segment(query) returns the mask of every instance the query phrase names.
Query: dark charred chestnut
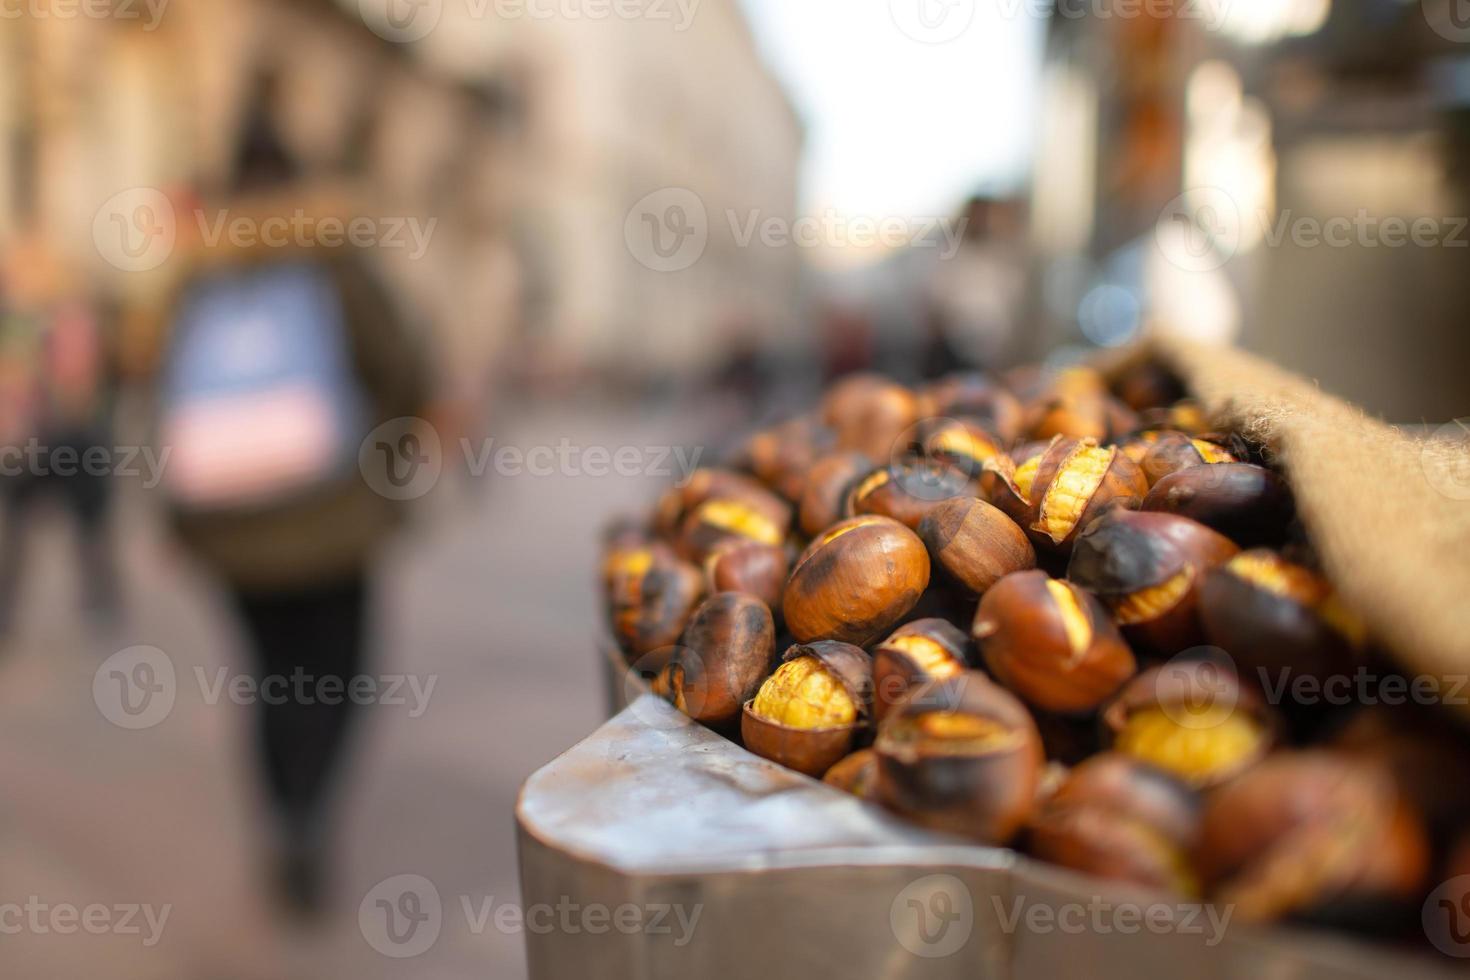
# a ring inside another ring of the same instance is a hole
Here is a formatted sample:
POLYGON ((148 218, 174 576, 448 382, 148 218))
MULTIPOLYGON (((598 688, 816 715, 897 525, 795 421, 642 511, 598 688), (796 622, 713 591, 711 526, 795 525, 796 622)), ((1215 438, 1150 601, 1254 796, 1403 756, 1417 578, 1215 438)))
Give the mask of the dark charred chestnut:
POLYGON ((1419 817, 1401 797, 1390 778, 1378 768, 1334 753, 1316 751, 1279 753, 1206 796, 1195 862, 1211 900, 1233 907, 1242 922, 1268 922, 1290 917, 1327 921, 1346 916, 1365 926, 1398 906, 1419 906, 1428 865, 1428 847, 1419 817))
POLYGON ((1018 700, 981 674, 973 671, 923 685, 894 707, 881 724, 874 748, 878 757, 880 799, 889 808, 930 829, 962 835, 993 845, 1005 844, 1013 838, 1033 812, 1044 759, 1040 740, 1032 719, 1018 700))
POLYGON ((1105 601, 1132 642, 1164 657, 1198 644, 1204 639, 1197 609, 1199 584, 1205 572, 1227 561, 1240 550, 1231 540, 1195 521, 1174 515, 1114 508, 1092 522, 1074 542, 1067 578, 1105 601))
POLYGON ((651 542, 612 548, 604 558, 603 576, 609 621, 614 637, 625 654, 632 660, 676 642, 704 592, 702 577, 696 567, 678 559, 668 547, 660 543, 651 542))
POLYGON ((783 612, 788 628, 797 640, 835 639, 862 645, 884 634, 914 606, 928 585, 930 567, 927 551, 917 535, 899 522, 876 515, 866 515, 841 521, 812 541, 795 565, 783 595, 783 612))
POLYGON ((1090 712, 1115 694, 1136 671, 1136 661, 1102 603, 1071 583, 1055 580, 1040 571, 1024 571, 1003 578, 982 596, 972 631, 987 667, 996 679, 1027 702, 1045 711, 1069 714, 1090 712))
POLYGON ((743 743, 751 752, 808 775, 819 777, 851 751, 858 733, 870 723, 871 660, 861 648, 834 640, 790 647, 783 656, 783 664, 762 684, 754 698, 744 705, 741 726, 743 743))
POLYGON ((877 755, 872 749, 863 749, 849 755, 832 766, 823 777, 823 782, 837 789, 866 800, 875 800, 877 793, 877 755))
POLYGON ((1107 879, 1125 881, 1197 899, 1200 887, 1190 862, 1199 837, 1199 797, 1169 774, 1121 754, 1103 753, 1080 764, 1040 808, 1029 826, 1029 851, 1043 860, 1107 879))
POLYGON ((893 704, 902 700, 909 691, 929 681, 958 675, 966 669, 967 639, 961 631, 943 618, 927 618, 910 622, 901 627, 875 648, 873 656, 873 702, 875 719, 881 721, 893 704))
POLYGON ((1150 487, 1171 474, 1184 469, 1207 464, 1212 465, 1238 462, 1237 458, 1225 447, 1198 437, 1192 437, 1180 432, 1155 432, 1147 451, 1140 462, 1140 466, 1150 487))
POLYGON ((731 538, 717 544, 705 560, 704 568, 708 593, 743 592, 757 597, 769 607, 775 615, 779 615, 781 599, 790 566, 790 555, 784 546, 768 544, 746 538, 731 538))
POLYGON ((1242 684, 1229 664, 1210 657, 1196 660, 1178 659, 1138 674, 1103 711, 1103 724, 1114 750, 1164 770, 1197 789, 1218 785, 1259 763, 1276 743, 1280 725, 1276 716, 1252 687, 1242 684))
POLYGON ((843 517, 848 493, 854 484, 873 469, 873 462, 857 451, 826 455, 812 465, 807 474, 799 505, 799 526, 807 537, 815 537, 843 517))
POLYGON ((1184 398, 1186 393, 1182 382, 1171 372, 1156 362, 1146 361, 1135 365, 1123 371, 1116 379, 1113 386, 1117 396, 1134 411, 1141 412, 1150 409, 1164 408, 1184 398))
POLYGON ((915 529, 929 512, 947 500, 962 496, 970 496, 973 488, 967 477, 957 469, 927 461, 895 463, 875 470, 852 485, 845 506, 845 515, 851 517, 866 514, 876 514, 893 518, 911 529, 915 529))
POLYGON ((1044 554, 1065 556, 1082 530, 1091 520, 1114 508, 1137 508, 1148 490, 1136 465, 1114 447, 1100 447, 1094 439, 1069 440, 1057 438, 1039 458, 1013 468, 1006 456, 989 460, 982 484, 992 503, 1025 528, 1036 548, 1044 554))
POLYGON ((745 702, 753 697, 772 667, 775 656, 774 624, 770 611, 759 599, 742 593, 726 592, 713 595, 697 608, 682 635, 670 667, 669 685, 675 706, 695 720, 713 726, 724 726, 738 718, 745 702))
POLYGON ((1285 539, 1294 511, 1292 497, 1284 481, 1272 471, 1249 463, 1223 462, 1210 465, 1193 466, 1171 473, 1156 482, 1143 503, 1142 510, 1177 514, 1197 521, 1242 544, 1278 543, 1285 539))
POLYGON ((1253 671, 1291 670, 1320 680, 1351 672, 1359 661, 1365 633, 1361 622, 1341 603, 1329 582, 1320 575, 1267 549, 1241 552, 1225 564, 1206 573, 1201 586, 1199 608, 1208 641, 1226 651, 1242 668, 1253 671))
POLYGON ((944 569, 948 576, 973 595, 982 594, 1005 575, 1036 567, 1036 555, 1028 537, 1015 522, 997 508, 975 497, 956 497, 931 510, 919 525, 918 532, 935 564, 944 569))

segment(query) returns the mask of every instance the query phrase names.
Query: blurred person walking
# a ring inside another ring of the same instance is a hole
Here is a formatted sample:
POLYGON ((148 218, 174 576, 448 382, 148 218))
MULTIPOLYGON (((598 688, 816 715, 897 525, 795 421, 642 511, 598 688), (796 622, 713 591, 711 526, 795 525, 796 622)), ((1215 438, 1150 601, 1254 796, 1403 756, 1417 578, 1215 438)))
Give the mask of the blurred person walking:
MULTIPOLYGON (((284 698, 260 698, 255 708, 258 750, 279 830, 278 887, 300 913, 316 909, 325 881, 326 812, 352 721, 352 680, 363 675, 370 614, 369 575, 375 556, 400 517, 399 506, 371 488, 384 486, 365 468, 394 461, 358 451, 368 433, 388 419, 422 415, 429 395, 427 351, 399 315, 363 250, 308 230, 306 239, 283 244, 265 237, 195 243, 166 328, 158 393, 158 435, 171 454, 164 481, 176 527, 185 543, 225 584, 245 630, 258 689, 288 692, 284 698)), ((325 218, 345 219, 351 211, 339 195, 313 193, 273 126, 274 84, 262 78, 247 118, 236 166, 217 213, 251 218, 256 229, 295 216, 297 228, 316 230, 325 218)))
POLYGON ((111 461, 115 376, 98 303, 80 292, 69 264, 55 252, 38 228, 23 230, 5 257, 0 322, 0 480, 7 517, 0 552, 0 634, 12 627, 27 564, 26 553, 37 507, 55 501, 71 513, 77 538, 83 612, 96 623, 108 622, 117 611, 116 584, 107 518, 114 474, 100 460, 111 461))

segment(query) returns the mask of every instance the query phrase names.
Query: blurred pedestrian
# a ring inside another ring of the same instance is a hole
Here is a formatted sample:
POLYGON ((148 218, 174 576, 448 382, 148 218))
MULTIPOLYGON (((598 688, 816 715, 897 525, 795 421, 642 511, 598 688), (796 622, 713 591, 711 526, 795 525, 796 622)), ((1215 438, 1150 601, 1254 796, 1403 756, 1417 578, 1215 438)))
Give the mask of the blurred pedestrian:
POLYGON ((359 463, 359 449, 368 432, 389 419, 422 414, 428 395, 428 353, 405 323, 362 249, 316 231, 351 216, 345 201, 311 192, 274 125, 274 86, 263 78, 248 113, 233 178, 215 203, 219 213, 250 220, 254 228, 291 227, 290 242, 262 234, 196 243, 166 329, 158 391, 158 437, 171 453, 164 481, 181 539, 224 581, 244 627, 258 688, 290 691, 285 698, 261 698, 255 709, 258 747, 279 830, 278 881, 284 896, 305 913, 316 908, 324 882, 325 814, 352 720, 351 681, 364 672, 371 564, 399 516, 399 505, 372 490, 374 453, 359 463))
POLYGON ((27 547, 39 504, 58 503, 71 515, 77 536, 83 612, 93 623, 106 623, 117 611, 116 586, 107 518, 114 474, 101 460, 114 459, 111 443, 114 377, 99 303, 81 293, 69 264, 57 254, 37 228, 23 230, 5 256, 0 316, 0 446, 5 448, 0 480, 7 517, 0 554, 0 634, 10 629, 25 576, 27 547))

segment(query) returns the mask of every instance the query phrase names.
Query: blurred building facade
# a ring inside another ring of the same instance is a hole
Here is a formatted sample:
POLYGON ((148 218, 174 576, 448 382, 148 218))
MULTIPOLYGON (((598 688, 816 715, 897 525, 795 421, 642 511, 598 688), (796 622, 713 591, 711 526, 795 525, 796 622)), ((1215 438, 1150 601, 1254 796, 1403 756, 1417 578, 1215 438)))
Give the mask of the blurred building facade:
POLYGON ((1134 6, 1134 16, 1054 15, 1049 32, 1043 113, 1032 205, 1046 341, 1120 342, 1149 327, 1183 330, 1210 339, 1237 340, 1394 421, 1442 420, 1465 412, 1460 366, 1470 359, 1470 335, 1462 326, 1470 305, 1470 281, 1463 275, 1467 234, 1453 231, 1466 211, 1466 57, 1436 18, 1437 2, 1264 0, 1253 4, 1179 3, 1160 17, 1134 6), (1437 240, 1424 246, 1382 234, 1421 221, 1436 229, 1437 240))
POLYGON ((396 43, 367 28, 355 0, 200 0, 158 5, 124 4, 136 17, 57 17, 64 4, 35 0, 0 35, 0 127, 12 137, 0 150, 0 237, 9 238, 31 221, 93 280, 125 298, 146 295, 162 278, 110 268, 93 242, 93 220, 114 193, 139 186, 188 195, 217 183, 227 172, 253 76, 268 65, 284 84, 281 128, 312 176, 327 180, 348 176, 363 188, 376 216, 414 218, 433 231, 425 254, 380 248, 378 258, 406 304, 436 335, 452 394, 483 388, 496 363, 522 352, 558 370, 683 371, 715 360, 728 326, 780 338, 795 321, 801 286, 797 255, 712 238, 704 256, 690 270, 662 274, 639 264, 624 240, 624 217, 647 193, 678 186, 698 193, 714 221, 728 209, 789 217, 794 212, 801 127, 780 88, 760 62, 735 0, 705 0, 685 30, 660 22, 496 17, 497 4, 446 5, 442 25, 417 43, 396 43), (455 10, 484 14, 456 23, 455 10))

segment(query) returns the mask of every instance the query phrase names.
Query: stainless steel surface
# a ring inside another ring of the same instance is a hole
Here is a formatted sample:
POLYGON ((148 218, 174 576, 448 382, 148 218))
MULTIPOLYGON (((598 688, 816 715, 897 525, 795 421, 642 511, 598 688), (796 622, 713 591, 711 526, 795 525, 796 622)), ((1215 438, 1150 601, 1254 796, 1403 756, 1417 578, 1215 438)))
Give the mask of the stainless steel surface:
POLYGON ((1343 937, 1239 926, 1208 910, 1042 866, 1006 850, 968 845, 917 829, 867 804, 762 759, 693 723, 656 698, 645 696, 525 783, 517 809, 524 907, 678 907, 691 928, 590 931, 578 927, 526 931, 532 978, 714 977, 757 980, 836 977, 939 978, 1169 977, 1210 978, 1428 977, 1449 974, 1436 961, 1415 955, 1399 955, 1343 937))

